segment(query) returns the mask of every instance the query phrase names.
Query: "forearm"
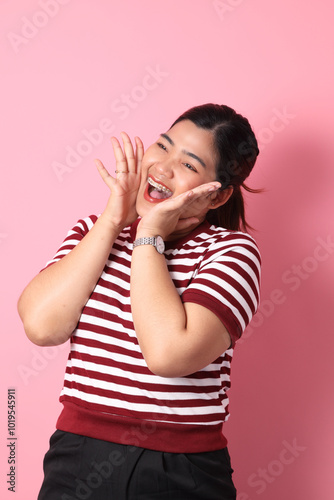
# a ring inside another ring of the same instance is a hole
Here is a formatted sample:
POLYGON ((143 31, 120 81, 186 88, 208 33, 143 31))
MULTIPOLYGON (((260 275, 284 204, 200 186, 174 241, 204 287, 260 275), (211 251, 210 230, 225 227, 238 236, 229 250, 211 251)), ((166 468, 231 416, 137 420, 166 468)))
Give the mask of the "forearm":
POLYGON ((104 219, 102 214, 93 227, 76 247, 59 261, 44 270, 31 281, 23 292, 19 300, 18 309, 28 337, 35 343, 41 345, 55 345, 65 342, 71 335, 79 319, 82 310, 94 288, 103 270, 106 261, 119 231, 113 228, 108 221, 104 219))
POLYGON ((187 348, 187 320, 184 306, 169 274, 164 255, 160 255, 152 245, 143 245, 133 251, 131 267, 131 301, 134 324, 138 340, 147 363, 152 371, 162 374, 161 367, 166 359, 171 365, 174 359, 177 362, 182 359, 183 353, 187 348))

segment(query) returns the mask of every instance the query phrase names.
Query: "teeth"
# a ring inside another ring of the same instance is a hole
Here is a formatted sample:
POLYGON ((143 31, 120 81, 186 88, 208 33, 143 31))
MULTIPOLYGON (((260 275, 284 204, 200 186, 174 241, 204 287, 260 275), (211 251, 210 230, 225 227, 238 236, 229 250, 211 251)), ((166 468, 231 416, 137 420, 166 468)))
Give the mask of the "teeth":
POLYGON ((165 187, 159 184, 149 177, 148 179, 148 183, 152 186, 160 190, 161 191, 169 193, 172 193, 172 191, 165 187))

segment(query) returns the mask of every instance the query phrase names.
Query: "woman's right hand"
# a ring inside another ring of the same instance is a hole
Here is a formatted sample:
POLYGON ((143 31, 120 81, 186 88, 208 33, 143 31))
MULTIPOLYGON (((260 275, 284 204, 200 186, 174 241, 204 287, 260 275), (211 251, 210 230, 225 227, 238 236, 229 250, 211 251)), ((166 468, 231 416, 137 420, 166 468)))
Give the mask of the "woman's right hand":
POLYGON ((141 169, 141 162, 143 157, 144 151, 143 143, 139 137, 135 137, 136 148, 135 153, 129 136, 123 131, 121 135, 123 142, 124 152, 117 138, 113 137, 111 138, 114 154, 116 161, 116 177, 111 176, 100 160, 95 160, 96 165, 103 180, 110 190, 110 196, 106 207, 101 217, 111 223, 114 228, 120 231, 125 227, 131 224, 138 216, 136 210, 136 201, 138 190, 140 185, 141 169))

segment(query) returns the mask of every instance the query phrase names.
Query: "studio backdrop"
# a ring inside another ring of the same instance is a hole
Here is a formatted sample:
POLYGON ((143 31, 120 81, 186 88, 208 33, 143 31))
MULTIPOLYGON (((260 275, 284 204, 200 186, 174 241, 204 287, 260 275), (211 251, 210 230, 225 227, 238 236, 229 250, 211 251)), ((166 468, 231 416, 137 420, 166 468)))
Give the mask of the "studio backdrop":
POLYGON ((5 499, 35 500, 42 480, 42 460, 61 408, 59 400, 69 345, 41 348, 27 340, 15 306, 22 289, 50 260, 68 231, 78 219, 102 211, 109 194, 93 163, 99 157, 113 174, 115 169, 110 138, 124 130, 132 137, 139 135, 147 147, 170 126, 174 119, 191 106, 209 102, 227 104, 248 118, 257 136, 261 153, 247 185, 265 190, 260 194, 246 194, 247 214, 263 258, 261 307, 235 349, 230 395, 230 418, 225 427, 239 500, 332 500, 334 492, 333 477, 333 373, 334 245, 333 200, 333 6, 332 1, 242 0, 93 0, 3 0, 0 7, 1 45, 1 175, 0 192, 1 331, 0 496, 5 499))

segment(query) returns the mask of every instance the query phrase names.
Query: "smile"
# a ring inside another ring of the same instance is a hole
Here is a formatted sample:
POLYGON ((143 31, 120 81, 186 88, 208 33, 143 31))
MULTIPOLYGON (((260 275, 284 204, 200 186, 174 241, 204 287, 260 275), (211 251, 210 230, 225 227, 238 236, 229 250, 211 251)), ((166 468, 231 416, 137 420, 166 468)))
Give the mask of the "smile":
POLYGON ((172 195, 172 191, 168 188, 160 184, 155 181, 150 177, 148 179, 148 183, 159 191, 167 193, 171 196, 172 195))
POLYGON ((148 186, 147 193, 148 197, 155 201, 167 199, 167 198, 171 197, 173 193, 170 189, 154 180, 152 177, 148 177, 148 186))

